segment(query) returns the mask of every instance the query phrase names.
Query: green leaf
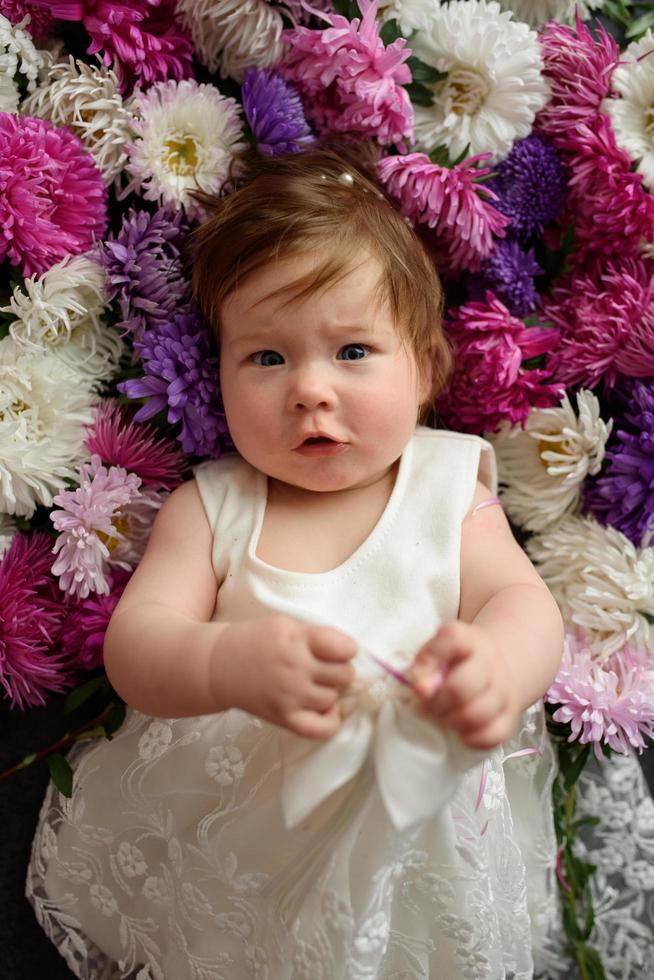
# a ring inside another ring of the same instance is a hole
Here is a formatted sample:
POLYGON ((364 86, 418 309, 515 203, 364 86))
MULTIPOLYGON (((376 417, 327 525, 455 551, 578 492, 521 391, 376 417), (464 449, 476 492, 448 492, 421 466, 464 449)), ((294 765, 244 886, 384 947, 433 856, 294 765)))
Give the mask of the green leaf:
POLYGON ((344 16, 351 20, 360 17, 361 15, 358 3, 354 0, 333 0, 333 8, 335 12, 344 16))
POLYGON ((611 19, 624 26, 628 26, 631 19, 631 15, 627 5, 621 0, 605 0, 602 8, 602 12, 611 19))
POLYGON ((120 702, 114 705, 104 724, 106 736, 110 741, 115 732, 119 730, 123 723, 126 715, 126 707, 124 703, 120 702))
POLYGON ((640 615, 644 617, 647 621, 650 624, 654 624, 654 617, 653 615, 646 612, 638 611, 640 615))
POLYGON ((407 64, 411 71, 413 80, 415 82, 431 84, 435 84, 447 77, 447 72, 443 72, 424 62, 415 55, 411 55, 407 60, 407 64))
POLYGON ((75 710, 88 700, 93 694, 100 690, 105 689, 109 690, 110 686, 106 676, 100 675, 84 683, 73 690, 67 697, 64 703, 63 714, 69 714, 75 710))
POLYGON ((583 965, 585 971, 583 975, 588 980, 607 980, 601 959, 596 951, 590 947, 585 946, 578 950, 577 962, 581 966, 583 965))
POLYGON ((18 765, 17 763, 16 769, 22 769, 28 767, 36 758, 38 754, 37 752, 33 752, 24 757, 18 765))
POLYGON ((573 822, 571 830, 572 829, 573 832, 577 831, 580 827, 585 825, 592 826, 598 826, 601 822, 601 818, 596 816, 590 816, 588 817, 581 818, 573 822))
POLYGON ((73 771, 66 759, 61 755, 57 753, 47 757, 47 762, 51 778, 54 784, 63 796, 70 798, 72 795, 73 779, 73 771))
POLYGON ((426 107, 432 106, 433 100, 433 92, 421 83, 413 82, 405 86, 411 102, 415 105, 426 107))
POLYGON ((644 33, 651 27, 654 25, 654 9, 650 9, 649 11, 632 21, 625 31, 625 38, 630 39, 635 38, 644 33))
POLYGON ((380 31, 380 37, 383 43, 387 46, 403 36, 398 21, 394 19, 391 19, 383 24, 380 31))
POLYGON ((564 781, 566 789, 570 789, 576 782, 584 767, 588 759, 591 749, 591 744, 589 743, 582 747, 573 763, 572 763, 564 774, 564 781))

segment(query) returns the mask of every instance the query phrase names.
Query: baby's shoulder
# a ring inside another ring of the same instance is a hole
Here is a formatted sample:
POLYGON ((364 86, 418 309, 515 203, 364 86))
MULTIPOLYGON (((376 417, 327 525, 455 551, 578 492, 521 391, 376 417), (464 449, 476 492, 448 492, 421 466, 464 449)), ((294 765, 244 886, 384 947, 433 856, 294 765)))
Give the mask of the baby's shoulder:
POLYGON ((193 471, 195 485, 211 527, 215 529, 219 517, 223 520, 234 513, 241 513, 249 504, 253 504, 261 487, 262 475, 240 456, 234 452, 217 460, 207 461, 196 466, 193 471))

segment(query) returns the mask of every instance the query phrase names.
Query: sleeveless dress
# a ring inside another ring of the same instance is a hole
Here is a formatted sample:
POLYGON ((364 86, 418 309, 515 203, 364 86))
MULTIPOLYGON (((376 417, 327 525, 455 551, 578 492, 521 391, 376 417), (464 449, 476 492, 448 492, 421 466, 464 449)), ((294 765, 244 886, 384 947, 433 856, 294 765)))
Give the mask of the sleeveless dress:
POLYGON ((529 980, 537 974, 534 960, 558 916, 554 882, 555 841, 549 800, 556 767, 540 702, 525 711, 511 741, 490 752, 475 752, 417 715, 412 693, 378 664, 378 657, 400 670, 408 666, 419 646, 458 611, 461 522, 472 500, 478 475, 494 491, 496 479, 492 447, 481 438, 419 427, 402 455, 393 491, 381 518, 364 543, 341 566, 323 573, 300 573, 269 566, 255 555, 267 500, 267 478, 235 456, 197 467, 198 488, 214 533, 213 563, 220 586, 213 620, 235 621, 273 610, 342 629, 357 640, 356 681, 347 695, 349 713, 336 736, 326 741, 306 740, 237 709, 194 718, 155 719, 131 710, 113 741, 75 747, 69 756, 76 774, 71 800, 49 787, 34 844, 26 891, 41 924, 77 976, 89 980, 414 980, 529 980))

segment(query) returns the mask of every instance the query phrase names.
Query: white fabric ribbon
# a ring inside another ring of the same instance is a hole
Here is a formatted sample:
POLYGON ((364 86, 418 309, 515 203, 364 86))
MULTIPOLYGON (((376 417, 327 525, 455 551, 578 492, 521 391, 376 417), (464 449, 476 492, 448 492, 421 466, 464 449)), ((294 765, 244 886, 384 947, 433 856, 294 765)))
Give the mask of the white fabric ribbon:
POLYGON ((490 753, 466 748, 455 733, 443 730, 417 713, 415 696, 379 669, 378 675, 359 679, 355 687, 356 699, 354 708, 333 737, 321 743, 284 733, 282 737, 282 756, 283 770, 281 798, 286 827, 295 827, 323 802, 355 776, 371 756, 381 798, 393 824, 399 831, 432 818, 448 803, 459 785, 465 772, 481 762, 490 753))

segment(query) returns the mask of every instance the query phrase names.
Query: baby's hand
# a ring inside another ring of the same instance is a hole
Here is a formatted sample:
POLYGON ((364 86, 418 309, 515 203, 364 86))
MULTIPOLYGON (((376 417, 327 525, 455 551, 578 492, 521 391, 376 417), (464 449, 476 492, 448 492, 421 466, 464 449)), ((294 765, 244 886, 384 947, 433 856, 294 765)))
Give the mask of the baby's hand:
POLYGON ((418 652, 409 673, 423 711, 441 726, 454 730, 468 747, 475 749, 492 749, 507 739, 514 732, 520 713, 507 664, 491 638, 481 626, 454 621, 444 625, 418 652))
POLYGON ((308 738, 328 738, 337 731, 341 722, 339 696, 353 681, 355 672, 351 662, 356 653, 356 643, 351 637, 333 628, 307 624, 283 615, 271 615, 248 621, 231 624, 221 636, 221 641, 234 646, 234 668, 238 675, 232 679, 235 692, 233 705, 308 738))

